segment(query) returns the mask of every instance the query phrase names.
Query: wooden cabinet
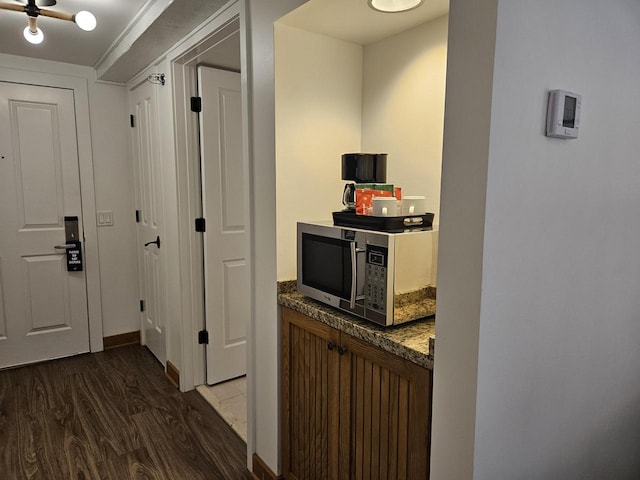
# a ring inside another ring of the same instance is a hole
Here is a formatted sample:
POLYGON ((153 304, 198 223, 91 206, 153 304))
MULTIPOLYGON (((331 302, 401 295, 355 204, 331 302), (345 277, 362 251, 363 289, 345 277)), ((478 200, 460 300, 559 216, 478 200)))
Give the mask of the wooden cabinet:
POLYGON ((285 478, 303 480, 328 479, 428 479, 429 473, 432 371, 417 365, 287 308, 282 307, 282 465, 285 478))

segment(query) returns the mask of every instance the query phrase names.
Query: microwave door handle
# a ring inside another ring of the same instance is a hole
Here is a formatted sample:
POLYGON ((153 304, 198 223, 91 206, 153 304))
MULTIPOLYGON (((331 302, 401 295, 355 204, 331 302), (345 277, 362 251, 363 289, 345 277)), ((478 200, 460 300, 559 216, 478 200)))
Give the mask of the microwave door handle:
POLYGON ((356 248, 356 242, 351 242, 350 245, 351 260, 352 274, 352 279, 350 297, 350 308, 354 309, 356 305, 356 301, 365 297, 357 297, 357 254, 366 252, 366 249, 362 248, 356 248))
POLYGON ((355 308, 357 288, 357 261, 356 242, 351 242, 350 245, 351 260, 352 276, 351 288, 350 299, 350 308, 353 309, 355 308))

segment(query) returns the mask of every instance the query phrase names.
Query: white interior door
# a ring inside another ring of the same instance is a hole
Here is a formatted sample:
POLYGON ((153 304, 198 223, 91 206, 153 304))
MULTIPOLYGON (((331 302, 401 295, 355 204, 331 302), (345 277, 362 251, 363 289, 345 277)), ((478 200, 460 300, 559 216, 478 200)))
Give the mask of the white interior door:
POLYGON ((249 278, 245 247, 244 189, 243 179, 240 74, 201 66, 198 70, 198 81, 199 95, 202 99, 202 112, 200 116, 200 128, 203 210, 206 226, 204 237, 204 256, 205 308, 206 328, 209 333, 209 343, 206 348, 207 368, 207 384, 213 384, 246 374, 246 330, 250 315, 249 278))
POLYGON ((164 366, 166 362, 166 338, 164 296, 164 269, 162 243, 162 169, 159 152, 159 121, 155 85, 145 82, 130 92, 130 106, 133 117, 132 144, 136 190, 136 208, 139 213, 137 227, 138 257, 141 299, 141 340, 164 366))
POLYGON ((78 155, 73 90, 0 82, 0 368, 50 359, 89 351, 89 335, 85 271, 67 272, 66 251, 54 247, 66 244, 64 216, 77 216, 79 220, 79 235, 83 238, 78 155))

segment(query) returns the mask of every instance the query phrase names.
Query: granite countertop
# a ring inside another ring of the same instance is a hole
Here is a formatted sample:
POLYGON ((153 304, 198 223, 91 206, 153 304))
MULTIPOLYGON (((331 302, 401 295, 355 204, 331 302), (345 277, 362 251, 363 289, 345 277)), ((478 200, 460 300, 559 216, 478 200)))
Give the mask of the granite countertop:
POLYGON ((278 304, 290 308, 332 327, 360 339, 428 369, 433 369, 433 362, 435 331, 435 317, 431 316, 395 326, 383 327, 307 297, 295 291, 295 282, 281 282, 278 287, 278 304))

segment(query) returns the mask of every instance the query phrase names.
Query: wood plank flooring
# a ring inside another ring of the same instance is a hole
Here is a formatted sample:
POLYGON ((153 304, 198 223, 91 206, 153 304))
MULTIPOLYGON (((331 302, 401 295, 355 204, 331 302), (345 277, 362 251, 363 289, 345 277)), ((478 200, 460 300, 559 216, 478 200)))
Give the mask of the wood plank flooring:
POLYGON ((88 354, 0 372, 0 480, 121 480, 134 479, 157 480, 232 480, 253 478, 246 468, 246 445, 196 391, 181 394, 165 377, 162 367, 145 347, 130 346, 93 354, 88 354))

